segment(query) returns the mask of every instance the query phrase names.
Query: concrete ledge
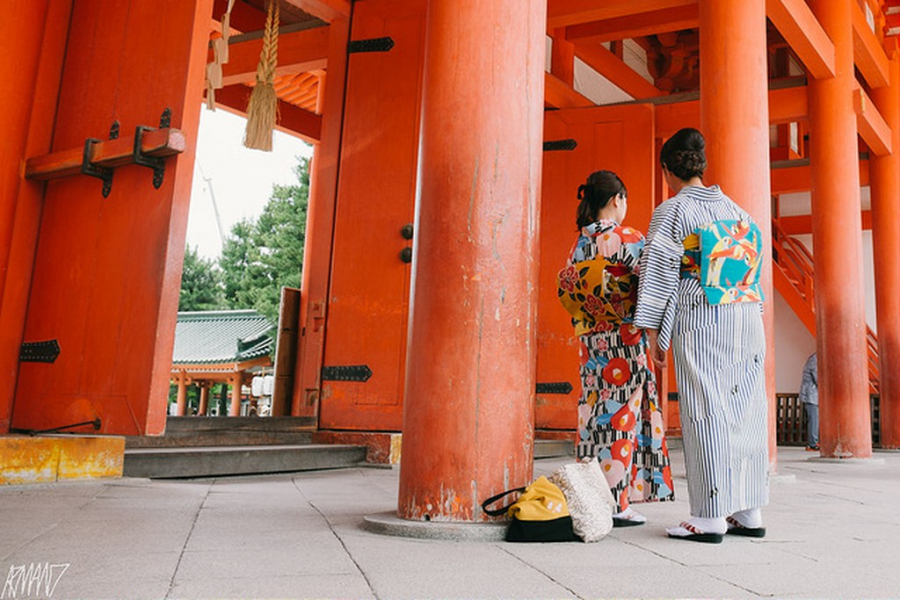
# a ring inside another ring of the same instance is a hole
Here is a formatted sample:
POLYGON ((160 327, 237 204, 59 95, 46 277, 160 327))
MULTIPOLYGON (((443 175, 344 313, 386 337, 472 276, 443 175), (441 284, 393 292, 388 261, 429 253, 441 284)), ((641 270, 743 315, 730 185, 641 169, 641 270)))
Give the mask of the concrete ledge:
POLYGON ((412 521, 399 518, 393 511, 364 517, 365 529, 370 532, 385 535, 422 539, 491 542, 504 542, 508 523, 503 522, 493 523, 471 523, 424 521, 412 521))
POLYGON ((313 434, 313 442, 317 444, 340 444, 360 446, 365 446, 367 450, 366 461, 371 464, 399 465, 402 448, 402 434, 397 432, 364 432, 321 430, 313 434))
POLYGON ((156 448, 128 449, 125 453, 124 475, 128 477, 163 478, 192 478, 218 476, 275 473, 340 468, 356 466, 365 460, 365 448, 356 446, 277 445, 273 446, 259 446, 156 448))
POLYGON ((111 436, 67 435, 24 436, 11 435, 0 437, 0 485, 44 483, 73 479, 85 479, 121 477, 123 472, 125 443, 123 437, 111 436))

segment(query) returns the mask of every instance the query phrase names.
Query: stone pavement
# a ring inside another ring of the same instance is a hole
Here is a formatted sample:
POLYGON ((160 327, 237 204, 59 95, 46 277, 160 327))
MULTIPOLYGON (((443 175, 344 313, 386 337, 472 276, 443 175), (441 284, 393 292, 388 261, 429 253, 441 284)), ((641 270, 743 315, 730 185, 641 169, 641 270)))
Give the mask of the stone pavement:
MULTIPOLYGON (((405 538, 373 533, 365 529, 365 517, 393 511, 397 499, 398 470, 369 467, 272 476, 187 480, 126 479, 0 487, 0 599, 13 598, 187 598, 763 598, 900 598, 900 453, 878 452, 872 461, 838 462, 816 460, 802 449, 780 448, 778 475, 773 478, 771 505, 764 512, 769 535, 761 541, 729 536, 718 546, 667 539, 663 530, 688 514, 681 451, 672 451, 679 501, 639 507, 651 519, 646 526, 616 530, 599 543, 533 544, 405 538)), ((546 474, 570 458, 537 460, 534 474, 546 474)))

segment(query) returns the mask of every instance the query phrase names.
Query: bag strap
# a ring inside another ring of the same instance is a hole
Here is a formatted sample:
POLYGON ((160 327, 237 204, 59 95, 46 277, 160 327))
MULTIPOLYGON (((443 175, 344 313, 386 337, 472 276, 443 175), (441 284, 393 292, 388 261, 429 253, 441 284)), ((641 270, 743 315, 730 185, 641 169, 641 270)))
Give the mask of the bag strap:
POLYGON ((521 487, 502 492, 485 500, 482 504, 482 508, 485 514, 489 516, 499 516, 507 512, 512 505, 511 504, 499 509, 488 509, 487 506, 510 494, 517 492, 521 493, 525 491, 526 487, 521 487))

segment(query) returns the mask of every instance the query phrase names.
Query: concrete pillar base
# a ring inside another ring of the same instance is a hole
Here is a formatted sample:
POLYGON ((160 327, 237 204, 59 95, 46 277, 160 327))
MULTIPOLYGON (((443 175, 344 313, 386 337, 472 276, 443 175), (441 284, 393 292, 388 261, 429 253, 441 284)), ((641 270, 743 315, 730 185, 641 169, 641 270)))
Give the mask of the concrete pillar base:
POLYGON ((412 521, 399 518, 393 511, 364 517, 366 531, 386 535, 421 539, 496 542, 504 541, 508 524, 504 522, 490 523, 464 523, 429 521, 412 521))
POLYGON ((844 458, 818 457, 813 456, 806 460, 810 462, 824 463, 841 464, 851 464, 855 466, 882 465, 885 465, 885 460, 881 458, 844 458))

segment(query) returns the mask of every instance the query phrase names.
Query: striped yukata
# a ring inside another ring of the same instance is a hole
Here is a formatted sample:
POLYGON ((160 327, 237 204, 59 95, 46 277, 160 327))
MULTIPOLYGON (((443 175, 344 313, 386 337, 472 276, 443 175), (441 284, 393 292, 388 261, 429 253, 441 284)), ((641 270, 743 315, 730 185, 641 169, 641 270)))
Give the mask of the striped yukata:
POLYGON ((691 515, 704 518, 726 517, 738 511, 761 507, 768 503, 768 468, 767 405, 764 370, 765 344, 761 303, 755 301, 710 306, 698 278, 686 276, 684 239, 702 226, 718 220, 739 219, 750 221, 750 217, 716 186, 708 188, 689 186, 659 206, 653 215, 641 260, 638 301, 634 322, 641 329, 659 329, 658 344, 663 351, 672 346, 677 380, 691 515))

